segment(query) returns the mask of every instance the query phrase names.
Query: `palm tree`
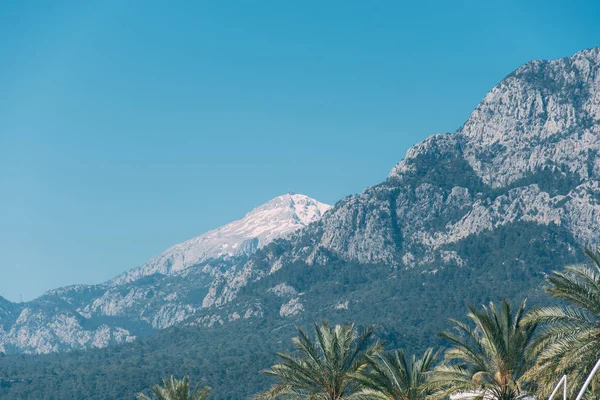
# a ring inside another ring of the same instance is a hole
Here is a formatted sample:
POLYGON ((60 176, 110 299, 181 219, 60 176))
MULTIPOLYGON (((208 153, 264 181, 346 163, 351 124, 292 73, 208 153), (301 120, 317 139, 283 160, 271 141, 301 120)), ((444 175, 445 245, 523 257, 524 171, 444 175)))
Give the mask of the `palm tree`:
POLYGON ((369 357, 370 371, 362 371, 355 376, 362 388, 359 392, 351 396, 351 400, 423 400, 432 394, 432 389, 426 385, 440 353, 431 348, 424 353, 423 357, 418 359, 413 354, 410 365, 403 351, 399 350, 374 357, 369 357))
POLYGON ((331 327, 329 323, 325 322, 320 325, 315 323, 316 338, 314 342, 302 329, 298 329, 299 336, 292 339, 297 354, 277 353, 281 359, 280 363, 263 372, 280 380, 266 391, 256 396, 255 399, 292 399, 335 400, 344 399, 358 389, 353 375, 362 371, 367 365, 367 359, 381 352, 381 346, 379 342, 372 343, 373 328, 369 327, 357 335, 353 325, 348 324, 331 327))
MULTIPOLYGON (((192 392, 190 386, 190 380, 188 376, 184 377, 181 381, 172 376, 168 379, 164 377, 163 382, 163 387, 156 385, 150 389, 157 400, 207 400, 210 396, 211 387, 203 386, 199 382, 192 392)), ((141 393, 137 393, 138 400, 152 400, 151 398, 141 393)))
POLYGON ((472 325, 451 319, 457 333, 448 331, 440 335, 454 344, 445 354, 445 360, 447 364, 443 364, 436 369, 429 382, 432 387, 437 387, 435 397, 439 398, 460 393, 464 396, 473 399, 513 400, 524 396, 524 375, 528 369, 529 363, 526 357, 526 349, 531 342, 536 324, 524 325, 523 319, 526 302, 522 302, 515 314, 508 300, 503 300, 499 310, 492 304, 479 310, 469 306, 469 315, 472 325))
POLYGON ((568 375, 569 390, 573 393, 582 385, 588 374, 600 356, 600 250, 596 253, 585 249, 591 263, 568 266, 561 272, 554 271, 547 278, 549 285, 546 289, 551 295, 569 304, 536 309, 531 311, 525 320, 544 325, 544 329, 531 346, 530 356, 536 358, 536 363, 530 374, 531 378, 536 380, 539 386, 539 395, 545 395, 550 392, 563 374, 568 375))

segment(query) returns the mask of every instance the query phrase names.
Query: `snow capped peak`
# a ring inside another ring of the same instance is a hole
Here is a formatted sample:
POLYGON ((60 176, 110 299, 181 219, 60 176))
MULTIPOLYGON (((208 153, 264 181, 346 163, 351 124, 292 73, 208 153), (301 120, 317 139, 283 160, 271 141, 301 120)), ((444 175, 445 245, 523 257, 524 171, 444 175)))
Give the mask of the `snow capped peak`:
POLYGON ((176 245, 168 249, 160 255, 153 258, 141 267, 127 272, 113 280, 112 284, 120 284, 130 282, 145 276, 157 273, 166 274, 177 272, 212 258, 248 255, 278 238, 283 237, 320 219, 331 206, 320 202, 305 195, 289 193, 275 198, 249 212, 243 218, 189 240, 176 245))
POLYGON ((331 208, 331 206, 320 202, 305 195, 292 193, 288 193, 277 197, 250 211, 244 218, 252 218, 253 215, 264 213, 268 210, 278 210, 287 215, 287 212, 291 211, 298 222, 305 226, 320 219, 325 212, 331 208))

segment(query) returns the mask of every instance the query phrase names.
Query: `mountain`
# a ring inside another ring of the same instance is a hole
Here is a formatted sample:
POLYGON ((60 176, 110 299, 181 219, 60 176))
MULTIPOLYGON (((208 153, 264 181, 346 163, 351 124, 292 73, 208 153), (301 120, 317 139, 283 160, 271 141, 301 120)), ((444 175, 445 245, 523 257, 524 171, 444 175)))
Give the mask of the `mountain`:
POLYGON ((204 299, 213 280, 226 275, 235 264, 243 261, 254 252, 278 238, 282 238, 307 225, 320 219, 331 207, 301 194, 287 194, 275 198, 251 211, 239 220, 172 247, 142 266, 127 272, 107 283, 96 285, 78 285, 52 290, 30 303, 14 304, 0 299, 0 351, 7 353, 46 353, 65 350, 106 347, 111 344, 130 342, 137 337, 148 335, 182 321, 202 309, 204 299))
POLYGON ((552 256, 560 253, 567 258, 574 257, 581 246, 592 246, 600 243, 600 189, 597 182, 600 177, 600 71, 600 50, 596 48, 578 53, 572 57, 553 61, 533 61, 516 70, 490 91, 461 128, 453 134, 434 135, 410 149, 404 159, 393 168, 385 182, 342 200, 320 221, 299 232, 288 242, 267 247, 226 281, 214 281, 211 287, 211 304, 221 306, 234 300, 241 289, 251 283, 272 275, 282 268, 296 263, 324 267, 336 262, 390 266, 390 274, 400 279, 406 271, 415 270, 423 274, 434 274, 443 269, 481 270, 482 254, 471 252, 471 247, 481 247, 483 241, 503 235, 505 241, 518 236, 548 259, 523 267, 526 255, 515 254, 516 248, 492 248, 504 255, 501 268, 509 270, 531 268, 531 274, 540 277, 559 260, 552 256))
MULTIPOLYGON (((159 381, 161 376, 191 374, 213 386, 216 399, 247 398, 270 382, 258 372, 274 360, 273 351, 288 349, 294 325, 306 326, 322 319, 377 325, 377 334, 391 345, 418 352, 430 345, 439 345, 435 334, 447 326, 447 317, 464 318, 466 302, 477 304, 506 297, 516 301, 528 296, 529 304, 547 304, 551 301, 542 291, 545 273, 583 259, 580 248, 600 244, 600 158, 600 47, 557 60, 529 62, 506 77, 487 94, 462 127, 453 133, 434 135, 412 147, 382 182, 343 199, 317 221, 261 247, 250 255, 227 256, 216 262, 206 261, 171 275, 148 276, 122 285, 119 299, 136 299, 146 285, 158 285, 163 312, 153 314, 174 322, 160 332, 130 343, 98 350, 31 357, 6 356, 0 363, 0 376, 9 375, 17 383, 0 386, 0 398, 124 398, 159 381), (193 293, 178 289, 176 281, 197 288, 194 302, 203 305, 177 319, 179 304, 167 299, 167 293, 177 297, 193 293)), ((73 303, 84 304, 80 295, 71 297, 73 303)), ((153 301, 146 297, 137 305, 153 301)))
POLYGON ((4 353, 5 349, 2 343, 5 336, 5 330, 7 326, 9 320, 13 320, 14 308, 14 304, 0 296, 0 353, 4 353))
POLYGON ((142 277, 158 273, 165 275, 171 275, 210 259, 227 258, 238 256, 247 256, 277 238, 282 237, 320 219, 331 206, 319 202, 304 195, 296 194, 288 194, 275 198, 251 211, 243 218, 184 242, 170 248, 141 267, 127 272, 114 280, 112 284, 117 285, 137 280, 142 277))

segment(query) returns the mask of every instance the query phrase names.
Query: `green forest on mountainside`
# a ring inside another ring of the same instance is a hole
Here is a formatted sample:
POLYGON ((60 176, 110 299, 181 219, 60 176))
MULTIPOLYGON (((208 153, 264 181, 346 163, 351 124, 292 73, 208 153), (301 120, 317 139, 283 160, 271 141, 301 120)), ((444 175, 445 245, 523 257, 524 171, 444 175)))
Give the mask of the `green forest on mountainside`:
POLYGON ((425 348, 441 344, 436 334, 449 327, 448 317, 462 317, 467 303, 478 305, 508 297, 515 302, 527 297, 530 305, 547 304, 552 300, 542 291, 544 273, 582 259, 583 255, 566 250, 573 239, 560 227, 551 225, 544 230, 535 224, 520 223, 456 243, 453 247, 467 262, 468 267, 443 268, 434 273, 424 273, 420 270, 396 270, 384 265, 363 265, 335 262, 326 268, 298 263, 281 270, 241 292, 235 304, 252 300, 256 294, 278 282, 285 281, 302 292, 305 311, 293 325, 277 317, 280 303, 264 304, 264 318, 208 328, 190 326, 170 328, 155 335, 129 344, 101 349, 49 355, 13 355, 0 357, 0 398, 21 399, 130 399, 136 393, 160 381, 161 377, 190 375, 195 379, 201 379, 214 388, 213 399, 244 399, 265 388, 271 381, 258 372, 273 363, 276 351, 289 349, 296 324, 307 327, 315 321, 328 320, 333 323, 352 322, 362 326, 375 324, 377 337, 387 341, 391 348, 403 348, 410 352, 422 352, 425 348), (349 301, 348 310, 338 310, 326 305, 334 304, 341 298, 349 301), (555 252, 551 257, 545 249, 551 243, 556 244, 555 252))

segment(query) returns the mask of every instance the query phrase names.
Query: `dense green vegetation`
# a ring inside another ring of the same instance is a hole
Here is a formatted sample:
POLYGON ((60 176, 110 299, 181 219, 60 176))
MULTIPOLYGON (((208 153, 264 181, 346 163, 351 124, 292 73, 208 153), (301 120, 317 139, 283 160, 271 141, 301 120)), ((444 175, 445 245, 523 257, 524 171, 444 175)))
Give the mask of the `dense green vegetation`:
POLYGON ((279 381, 268 390, 258 395, 254 399, 387 400, 411 400, 447 398, 455 394, 472 394, 471 398, 494 400, 516 400, 533 393, 526 390, 524 376, 534 362, 526 356, 526 351, 533 337, 537 323, 524 324, 525 302, 514 313, 509 301, 503 300, 499 309, 492 303, 480 310, 474 307, 469 307, 470 324, 454 320, 455 332, 445 332, 441 335, 450 343, 442 362, 435 366, 437 355, 430 348, 419 361, 414 357, 409 367, 403 353, 399 350, 392 354, 382 354, 382 346, 378 343, 367 345, 372 331, 356 335, 350 325, 339 325, 332 329, 328 323, 315 326, 315 340, 311 341, 304 331, 299 330, 299 337, 293 339, 297 349, 297 354, 278 354, 284 360, 265 372, 279 381))
MULTIPOLYGON (((292 323, 279 316, 280 301, 266 297, 262 305, 264 316, 253 320, 238 321, 208 329, 190 325, 172 328, 130 344, 89 351, 37 356, 19 355, 0 357, 0 398, 15 399, 133 399, 135 394, 160 382, 163 377, 172 375, 178 377, 189 375, 196 381, 201 379, 213 387, 213 399, 245 399, 267 388, 273 381, 259 372, 276 362, 276 351, 292 350, 289 339, 295 332, 294 325, 309 326, 313 321, 328 320, 334 323, 354 322, 359 327, 376 325, 375 337, 386 341, 388 349, 401 348, 410 353, 421 353, 429 347, 439 347, 445 344, 436 334, 452 327, 447 318, 463 318, 465 304, 483 304, 506 297, 517 303, 527 296, 530 306, 543 306, 555 304, 542 290, 544 276, 557 266, 580 261, 580 255, 567 250, 567 245, 555 248, 552 257, 545 251, 549 243, 570 243, 572 239, 558 227, 550 226, 543 233, 532 224, 517 224, 455 244, 454 249, 468 261, 465 267, 439 269, 436 273, 424 273, 420 270, 399 270, 383 265, 364 265, 333 261, 327 268, 298 263, 285 268, 242 291, 234 305, 255 300, 265 289, 283 281, 306 293, 302 298, 305 309, 292 323), (336 309, 330 306, 343 299, 348 301, 348 309, 336 309), (506 248, 511 249, 512 258, 506 258, 506 248)), ((224 316, 231 311, 223 309, 224 316)))
POLYGON ((278 353, 281 362, 263 372, 279 380, 266 391, 256 396, 256 400, 265 400, 283 398, 323 398, 323 400, 339 400, 359 391, 361 386, 356 384, 355 374, 362 372, 369 359, 382 351, 382 345, 378 342, 370 343, 374 328, 368 328, 357 334, 352 326, 347 324, 333 327, 326 322, 320 325, 315 325, 316 340, 312 342, 308 334, 298 328, 299 336, 292 339, 298 355, 287 353, 278 353))
POLYGON ((596 374, 590 387, 585 380, 600 356, 599 336, 600 298, 600 249, 597 253, 585 251, 593 263, 569 266, 562 272, 553 272, 548 278, 549 286, 547 290, 551 295, 566 301, 567 305, 539 308, 526 314, 524 300, 515 312, 509 301, 504 298, 499 308, 493 303, 480 309, 469 305, 469 323, 452 319, 453 329, 440 334, 447 344, 443 360, 436 366, 432 348, 428 349, 424 357, 418 361, 414 356, 410 367, 400 349, 394 355, 381 355, 381 345, 366 346, 372 331, 357 336, 350 325, 337 326, 332 329, 328 323, 315 326, 316 338, 314 342, 300 329, 300 337, 293 339, 297 349, 297 354, 279 354, 283 361, 265 372, 279 381, 267 391, 257 395, 256 399, 384 400, 441 399, 457 395, 480 400, 514 400, 535 396, 542 398, 549 393, 562 375, 568 375, 570 385, 567 389, 573 397, 576 392, 587 390, 588 395, 596 395, 600 380, 596 374), (541 334, 535 334, 539 324, 546 324, 541 334))
MULTIPOLYGON (((156 400, 207 400, 210 396, 211 388, 207 386, 204 386, 199 382, 192 391, 190 384, 190 378, 187 376, 180 380, 172 376, 169 378, 163 378, 163 386, 156 385, 150 390, 156 400)), ((153 400, 152 398, 143 393, 139 393, 137 396, 139 400, 153 400)))
MULTIPOLYGON (((418 362, 414 356, 410 368, 402 352, 397 350, 394 357, 389 355, 380 356, 380 361, 373 361, 379 346, 352 346, 351 326, 346 325, 331 329, 328 324, 316 326, 316 339, 313 344, 301 329, 299 338, 294 339, 299 355, 279 354, 285 361, 266 372, 279 379, 272 389, 257 397, 269 399, 377 400, 441 399, 460 394, 472 399, 514 400, 535 396, 541 398, 549 393, 562 375, 568 375, 570 385, 568 389, 572 397, 579 390, 595 396, 600 381, 596 374, 590 387, 583 383, 600 356, 599 336, 600 298, 600 249, 597 253, 585 251, 593 263, 569 266, 562 272, 553 272, 547 279, 550 285, 546 289, 552 296, 566 301, 567 305, 539 308, 526 315, 525 300, 515 312, 509 301, 504 299, 498 308, 493 303, 480 309, 469 305, 469 323, 452 319, 453 328, 440 334, 447 344, 443 360, 434 368, 435 357, 431 348, 418 362), (545 325, 541 333, 536 335, 536 330, 540 324, 545 325), (353 354, 349 364, 345 358, 346 354, 353 354)), ((359 343, 369 336, 359 336, 359 343)))
MULTIPOLYGON (((268 378, 259 374, 260 370, 268 367, 275 359, 276 346, 255 333, 253 328, 262 334, 269 332, 259 326, 252 325, 235 331, 218 327, 210 331, 211 336, 199 334, 198 328, 180 328, 166 330, 153 337, 137 341, 131 344, 95 350, 35 356, 28 355, 6 356, 0 359, 0 399, 51 399, 55 400, 82 399, 96 400, 105 399, 135 399, 135 394, 160 382, 165 375, 179 377, 190 375, 195 383, 200 379, 213 387, 213 399, 244 399, 266 387, 269 382, 268 378)), ((291 326, 285 334, 288 340, 294 331, 291 326)))
MULTIPOLYGON (((561 272, 556 272, 548 277, 549 286, 548 291, 552 296, 564 300, 564 304, 532 310, 528 316, 528 320, 543 324, 545 329, 537 337, 530 350, 530 357, 536 360, 536 366, 529 373, 530 377, 540 385, 540 393, 545 395, 551 392, 555 384, 553 377, 567 373, 570 390, 574 391, 596 362, 600 354, 600 274, 600 251, 596 253, 585 251, 592 263, 568 266, 561 272)), ((594 389, 598 389, 594 384, 594 389)))
MULTIPOLYGON (((353 325, 346 324, 333 327, 327 322, 315 325, 314 340, 302 329, 298 328, 298 336, 292 339, 295 349, 294 353, 276 353, 281 360, 263 373, 277 380, 270 388, 254 396, 255 400, 281 399, 296 400, 432 400, 448 398, 458 395, 475 400, 515 400, 534 396, 543 397, 555 384, 551 378, 567 374, 572 378, 569 389, 572 395, 579 389, 600 353, 598 346, 598 317, 600 313, 600 254, 587 252, 593 264, 566 267, 564 272, 553 272, 546 280, 551 284, 546 290, 554 296, 567 301, 568 305, 538 308, 526 314, 525 301, 515 310, 505 298, 497 308, 494 302, 480 308, 468 306, 468 322, 452 320, 453 328, 439 334, 447 343, 443 359, 438 361, 438 354, 430 347, 419 360, 414 356, 409 364, 402 350, 386 353, 382 342, 373 340, 374 329, 370 327, 358 332, 353 325), (541 324, 546 324, 540 335, 535 332, 541 324)), ((153 387, 158 400, 190 400, 189 377, 182 381, 164 380, 165 387, 153 387), (160 396, 165 393, 175 393, 179 388, 178 395, 160 396)), ((593 396, 600 381, 596 376, 589 388, 587 381, 581 388, 593 396)), ((197 392, 208 397, 209 389, 197 392)))
POLYGON ((367 368, 354 376, 361 388, 352 398, 356 400, 393 400, 397 399, 410 400, 424 400, 436 392, 435 387, 430 384, 430 377, 439 358, 440 351, 435 352, 433 348, 428 348, 419 360, 414 354, 410 362, 406 358, 404 352, 398 349, 392 352, 386 352, 373 357, 367 357, 367 368))
POLYGON ((489 308, 485 306, 480 310, 470 305, 468 315, 471 325, 457 320, 453 321, 454 329, 440 334, 451 344, 445 355, 445 364, 438 367, 434 372, 430 380, 439 389, 434 393, 435 397, 442 398, 458 393, 470 393, 477 392, 484 393, 487 399, 508 400, 522 398, 525 393, 524 377, 533 362, 526 357, 526 350, 531 342, 536 328, 536 323, 524 324, 525 302, 523 302, 515 313, 507 300, 503 300, 499 309, 491 302, 489 308))

